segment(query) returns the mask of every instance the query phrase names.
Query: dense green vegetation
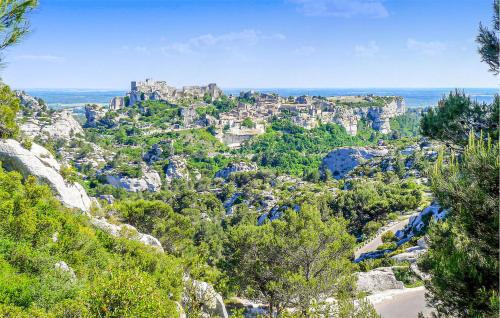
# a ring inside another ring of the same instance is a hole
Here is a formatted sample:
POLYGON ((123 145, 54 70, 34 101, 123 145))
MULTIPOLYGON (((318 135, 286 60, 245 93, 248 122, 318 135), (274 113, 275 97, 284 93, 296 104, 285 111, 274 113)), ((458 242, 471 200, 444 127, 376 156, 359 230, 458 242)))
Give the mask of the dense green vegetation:
MULTIPOLYGON (((440 102, 438 109, 425 115, 422 120, 422 132, 431 137, 449 141, 451 147, 459 151, 446 161, 441 155, 432 172, 432 190, 442 206, 448 210, 447 219, 443 222, 431 224, 428 236, 430 242, 429 251, 420 262, 423 269, 431 274, 431 280, 427 282, 426 286, 430 292, 429 298, 440 314, 446 317, 496 317, 500 308, 499 289, 499 195, 500 159, 498 137, 499 107, 500 99, 497 94, 492 104, 480 104, 459 92, 454 92, 440 102)), ((481 26, 478 41, 481 46, 479 50, 483 61, 487 62, 492 72, 498 75, 498 35, 481 26)), ((494 30, 498 31, 500 22, 498 12, 499 2, 494 0, 494 30)))
POLYGON ((19 111, 20 105, 19 99, 16 96, 10 89, 7 85, 1 83, 0 88, 0 138, 12 138, 17 136, 19 129, 15 120, 17 112, 19 111))
POLYGON ((440 203, 450 211, 447 221, 432 225, 429 235, 430 241, 430 250, 422 261, 422 267, 431 274, 432 278, 428 285, 433 303, 439 311, 454 317, 491 317, 499 311, 498 289, 499 285, 499 264, 498 260, 499 248, 499 176, 500 167, 498 146, 497 142, 478 140, 471 137, 461 159, 445 164, 440 160, 437 164, 432 178, 433 184, 432 188, 440 203))
POLYGON ((349 191, 342 191, 332 203, 332 210, 339 214, 346 219, 350 221, 349 225, 353 233, 360 235, 370 236, 378 227, 382 226, 380 222, 385 220, 389 217, 391 213, 400 213, 406 211, 413 210, 420 206, 422 198, 421 189, 416 183, 410 180, 398 181, 394 179, 387 183, 381 180, 365 180, 355 181, 351 183, 349 191))
POLYGON ((313 170, 318 170, 322 159, 329 151, 336 147, 342 146, 365 145, 371 143, 358 137, 349 135, 342 126, 334 124, 328 124, 309 130, 303 128, 292 123, 286 119, 274 121, 266 133, 253 139, 240 150, 244 154, 249 154, 254 155, 254 159, 263 167, 270 167, 275 169, 280 172, 285 172, 293 175, 302 176, 308 171, 313 170))
POLYGON ((181 266, 177 259, 167 254, 159 253, 154 249, 124 238, 118 239, 91 227, 85 217, 76 215, 63 207, 52 195, 48 187, 38 185, 33 178, 28 178, 23 184, 21 175, 15 172, 7 173, 0 169, 1 220, 0 225, 0 311, 2 317, 172 317, 176 310, 174 300, 179 299, 182 285, 181 279, 181 266), (71 271, 60 269, 55 264, 61 261, 67 263, 71 271))
POLYGON ((490 136, 496 140, 498 137, 498 123, 500 104, 500 99, 498 95, 495 98, 493 104, 481 103, 473 100, 460 91, 450 92, 448 97, 441 100, 436 109, 430 109, 426 115, 422 118, 421 127, 423 134, 432 138, 452 143, 459 146, 463 146, 467 144, 468 134, 473 133, 477 138, 482 131, 484 137, 490 136))
MULTIPOLYGON (((346 222, 340 218, 331 218, 325 222, 321 221, 321 215, 316 208, 304 204, 299 214, 289 209, 281 219, 259 226, 243 223, 231 229, 225 252, 226 259, 224 266, 228 272, 229 284, 234 285, 241 294, 269 303, 271 317, 274 312, 279 316, 286 308, 291 306, 297 309, 301 317, 328 313, 329 308, 320 302, 315 304, 323 294, 335 295, 339 300, 344 296, 353 296, 354 290, 352 273, 355 265, 349 259, 353 252, 354 240, 345 230, 346 222)), ((363 317, 375 317, 372 312, 363 317)))
POLYGON ((390 125, 393 137, 397 139, 403 137, 418 137, 419 135, 420 122, 421 118, 420 113, 421 109, 409 109, 405 114, 390 119, 390 125))

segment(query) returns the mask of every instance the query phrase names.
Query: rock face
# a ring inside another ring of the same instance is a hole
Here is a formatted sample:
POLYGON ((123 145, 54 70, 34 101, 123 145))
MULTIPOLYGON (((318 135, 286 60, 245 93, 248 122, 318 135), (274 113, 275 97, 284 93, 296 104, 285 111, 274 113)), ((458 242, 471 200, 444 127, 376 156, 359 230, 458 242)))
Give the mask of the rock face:
POLYGON ((194 280, 188 278, 184 280, 186 285, 185 292, 183 298, 184 307, 189 307, 190 302, 197 302, 202 304, 202 316, 207 318, 212 317, 228 318, 228 315, 222 296, 218 293, 215 290, 211 285, 205 282, 194 280))
POLYGON ((349 134, 353 135, 357 135, 358 125, 360 120, 366 120, 371 127, 375 130, 385 134, 390 133, 390 119, 405 113, 405 104, 403 99, 399 98, 395 98, 383 106, 359 107, 352 107, 338 106, 324 105, 327 110, 317 115, 323 123, 330 122, 336 123, 344 127, 349 134))
POLYGON ((68 266, 64 261, 60 261, 56 263, 55 262, 54 268, 55 266, 55 269, 68 274, 70 276, 71 280, 75 280, 76 279, 76 275, 73 270, 73 269, 68 266))
POLYGON ((39 117, 34 117, 29 119, 24 123, 20 125, 21 131, 26 135, 32 138, 39 137, 43 140, 56 139, 60 139, 69 140, 77 135, 83 135, 84 132, 81 126, 74 118, 70 111, 66 110, 50 114, 50 117, 43 118, 39 117))
POLYGON ((138 232, 136 228, 131 225, 127 224, 118 225, 112 224, 107 221, 103 218, 91 218, 90 222, 97 228, 103 231, 108 233, 113 236, 118 237, 124 236, 131 239, 136 240, 143 243, 154 247, 163 252, 163 248, 159 240, 154 237, 150 235, 138 232))
POLYGON ((14 91, 16 96, 20 99, 21 105, 26 108, 34 111, 38 111, 45 110, 46 106, 38 100, 35 98, 31 96, 24 91, 21 91, 17 90, 19 91, 14 91))
POLYGON ((70 184, 66 183, 58 170, 59 165, 48 151, 39 145, 34 144, 31 151, 26 149, 17 141, 10 139, 0 140, 0 160, 6 170, 14 170, 19 172, 25 177, 32 175, 42 182, 47 184, 55 193, 56 195, 64 205, 73 208, 77 208, 83 211, 88 212, 91 206, 91 201, 83 187, 79 183, 70 184))
POLYGON ((388 154, 388 150, 384 148, 346 147, 345 147, 343 148, 338 148, 332 151, 323 159, 322 166, 322 170, 329 169, 331 172, 334 178, 339 179, 343 178, 348 173, 365 160, 371 159, 375 157, 382 157, 388 154))
POLYGON ((358 273, 357 289, 360 291, 366 291, 364 292, 374 293, 383 291, 391 289, 403 289, 404 285, 401 281, 397 281, 392 270, 390 267, 381 267, 368 272, 362 272, 358 273))
POLYGON ((189 172, 188 170, 186 161, 184 157, 180 156, 173 156, 169 157, 169 163, 165 169, 166 179, 167 183, 173 182, 172 181, 172 180, 177 179, 183 179, 187 181, 189 181, 189 172))
POLYGON ((216 172, 215 177, 218 178, 228 179, 231 174, 236 172, 240 172, 257 171, 257 165, 254 163, 238 162, 240 163, 232 163, 228 165, 229 166, 225 168, 216 172))
POLYGON ((109 110, 117 110, 122 108, 125 107, 125 101, 123 97, 114 97, 110 102, 109 108, 111 109, 109 110))
POLYGON ((100 174, 104 175, 107 183, 117 188, 122 188, 130 192, 142 192, 146 191, 155 192, 160 190, 162 185, 160 175, 154 170, 148 167, 142 167, 143 171, 141 177, 137 178, 115 174, 111 171, 101 171, 100 174))
POLYGON ((159 144, 154 144, 150 150, 143 156, 143 160, 149 164, 153 164, 152 163, 161 159, 161 154, 164 152, 159 144))
MULTIPOLYGON (((398 246, 408 241, 416 234, 420 233, 428 224, 431 218, 435 220, 441 220, 446 217, 447 211, 441 207, 438 203, 435 202, 423 210, 417 215, 410 218, 408 223, 404 229, 396 232, 395 235, 398 240, 398 246)), ((423 242, 419 244, 420 246, 426 242, 423 242)))
POLYGON ((427 251, 425 249, 418 246, 414 246, 414 247, 407 248, 405 252, 392 256, 391 258, 397 262, 403 262, 416 263, 418 258, 427 251))
POLYGON ((107 109, 106 109, 101 106, 93 104, 91 105, 89 104, 85 106, 86 126, 89 127, 95 127, 101 119, 103 119, 106 113, 107 113, 107 109))

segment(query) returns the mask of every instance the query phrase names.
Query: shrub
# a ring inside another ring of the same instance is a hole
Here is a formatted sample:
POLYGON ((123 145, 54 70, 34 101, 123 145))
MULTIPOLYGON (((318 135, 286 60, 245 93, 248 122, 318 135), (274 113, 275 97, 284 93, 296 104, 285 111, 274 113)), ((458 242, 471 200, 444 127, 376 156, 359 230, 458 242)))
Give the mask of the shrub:
POLYGON ((393 242, 395 240, 395 236, 393 232, 391 231, 386 231, 388 232, 383 233, 381 237, 382 242, 387 243, 393 242))

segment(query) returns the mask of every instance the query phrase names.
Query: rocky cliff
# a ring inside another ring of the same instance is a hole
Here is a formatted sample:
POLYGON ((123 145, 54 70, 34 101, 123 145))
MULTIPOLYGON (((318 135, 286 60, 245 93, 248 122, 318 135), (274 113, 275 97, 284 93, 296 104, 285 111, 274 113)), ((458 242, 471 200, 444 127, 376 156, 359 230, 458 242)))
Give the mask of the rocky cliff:
POLYGON ((34 116, 29 118, 23 123, 20 126, 21 131, 26 135, 32 138, 38 137, 43 141, 58 139, 70 140, 77 135, 84 135, 84 132, 81 126, 75 119, 70 111, 58 111, 60 112, 55 112, 44 114, 40 116, 34 116))
POLYGON ((72 208, 77 208, 83 211, 88 212, 91 206, 91 201, 84 189, 79 183, 70 183, 65 181, 59 172, 60 166, 51 154, 45 148, 33 143, 31 150, 25 149, 17 140, 7 139, 5 140, 0 140, 0 160, 4 168, 8 170, 14 170, 20 172, 24 177, 33 176, 50 187, 61 201, 65 205, 72 208))
POLYGON ((341 179, 352 170, 360 164, 367 160, 377 157, 382 157, 388 154, 388 149, 381 147, 377 148, 363 147, 344 147, 340 148, 337 148, 330 152, 323 160, 321 169, 325 173, 328 169, 336 179, 341 179))
POLYGON ((406 110, 405 104, 403 99, 395 98, 393 101, 383 106, 355 107, 336 106, 331 113, 327 112, 322 114, 322 122, 329 121, 342 125, 350 135, 356 135, 359 126, 359 122, 362 120, 366 121, 374 130, 386 134, 390 132, 390 119, 404 114, 406 110))

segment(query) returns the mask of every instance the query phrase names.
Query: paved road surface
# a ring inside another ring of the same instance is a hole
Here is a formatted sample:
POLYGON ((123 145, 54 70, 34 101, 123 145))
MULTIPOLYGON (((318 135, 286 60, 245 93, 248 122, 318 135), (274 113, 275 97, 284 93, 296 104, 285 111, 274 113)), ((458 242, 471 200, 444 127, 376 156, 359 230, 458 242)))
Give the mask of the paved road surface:
POLYGON ((359 249, 355 252, 355 258, 357 258, 363 253, 364 253, 376 250, 377 247, 383 243, 381 239, 382 235, 388 231, 391 231, 395 233, 397 231, 403 229, 408 223, 410 215, 404 219, 399 221, 378 235, 371 241, 359 249))
POLYGON ((422 312, 427 318, 433 310, 426 306, 425 295, 425 287, 418 287, 416 288, 410 288, 402 290, 390 290, 377 294, 368 297, 370 301, 374 304, 376 311, 380 314, 382 318, 417 318, 419 312, 422 312))

